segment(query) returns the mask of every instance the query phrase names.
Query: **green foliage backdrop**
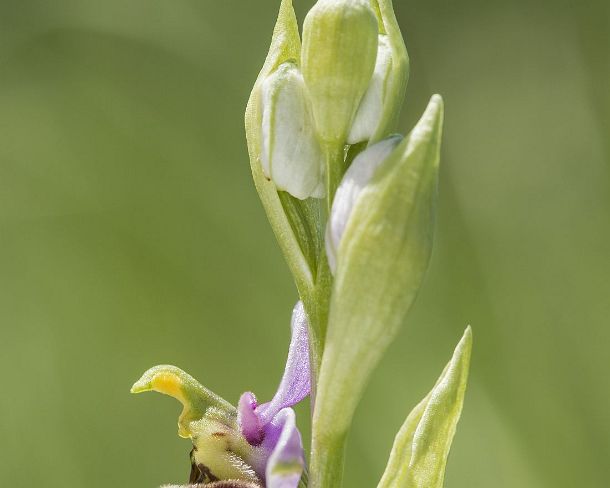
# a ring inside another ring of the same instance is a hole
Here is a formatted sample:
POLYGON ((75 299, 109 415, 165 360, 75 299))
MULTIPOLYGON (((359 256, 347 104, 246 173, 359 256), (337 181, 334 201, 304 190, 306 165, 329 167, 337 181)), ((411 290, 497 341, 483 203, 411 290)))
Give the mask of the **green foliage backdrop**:
MULTIPOLYGON (((247 388, 267 399, 279 379, 289 336, 289 318, 296 294, 251 183, 242 119, 249 90, 264 59, 279 2, 275 0, 107 0, 103 2, 64 0, 5 0, 0 3, 0 461, 0 486, 150 487, 187 478, 189 443, 176 437, 177 403, 157 396, 131 397, 128 388, 147 367, 164 362, 175 363, 233 402, 247 388)), ((434 383, 466 324, 473 324, 475 343, 470 386, 448 470, 447 487, 542 488, 605 487, 609 481, 610 331, 610 115, 609 3, 604 0, 577 2, 542 0, 513 2, 394 0, 412 59, 412 74, 401 128, 411 128, 430 94, 440 91, 447 102, 437 240, 430 273, 406 327, 376 374, 358 413, 349 448, 347 487, 376 487, 394 436, 407 413, 434 383)), ((313 2, 294 0, 301 19, 313 2)), ((307 406, 300 408, 300 422, 307 427, 307 406)))

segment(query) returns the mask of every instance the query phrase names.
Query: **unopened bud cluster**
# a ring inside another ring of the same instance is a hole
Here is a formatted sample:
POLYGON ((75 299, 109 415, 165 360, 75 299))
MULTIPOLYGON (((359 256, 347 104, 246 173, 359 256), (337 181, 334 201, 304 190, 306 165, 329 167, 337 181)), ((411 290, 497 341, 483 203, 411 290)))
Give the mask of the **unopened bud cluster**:
POLYGON ((384 29, 384 20, 368 0, 319 0, 309 13, 304 22, 302 48, 295 59, 283 59, 259 81, 262 142, 261 164, 265 176, 275 183, 278 190, 284 191, 299 199, 322 198, 327 195, 326 186, 327 154, 338 151, 346 145, 372 140, 377 133, 395 120, 404 90, 394 90, 398 94, 391 100, 392 86, 405 87, 408 68, 408 60, 402 37, 391 39, 384 29))

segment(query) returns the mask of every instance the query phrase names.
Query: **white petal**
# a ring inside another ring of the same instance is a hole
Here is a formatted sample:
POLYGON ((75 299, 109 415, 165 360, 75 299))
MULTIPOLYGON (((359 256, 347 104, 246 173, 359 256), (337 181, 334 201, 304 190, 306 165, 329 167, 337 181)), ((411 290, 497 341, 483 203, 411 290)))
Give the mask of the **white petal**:
POLYGON ((377 169, 393 151, 402 139, 402 136, 394 135, 366 149, 356 157, 345 174, 336 192, 326 233, 326 250, 330 268, 334 273, 337 261, 337 254, 343 234, 346 228, 353 209, 363 189, 371 179, 377 169))
POLYGON ((349 134, 347 142, 351 144, 369 140, 373 135, 379 124, 382 116, 386 90, 386 84, 390 74, 392 62, 392 51, 386 35, 380 35, 377 57, 375 68, 370 84, 361 102, 349 134))
POLYGON ((294 63, 285 63, 266 79, 262 86, 263 119, 262 124, 262 167, 265 175, 273 181, 279 190, 286 191, 297 198, 302 199, 319 195, 317 190, 322 180, 324 159, 316 138, 314 126, 303 77, 294 63))

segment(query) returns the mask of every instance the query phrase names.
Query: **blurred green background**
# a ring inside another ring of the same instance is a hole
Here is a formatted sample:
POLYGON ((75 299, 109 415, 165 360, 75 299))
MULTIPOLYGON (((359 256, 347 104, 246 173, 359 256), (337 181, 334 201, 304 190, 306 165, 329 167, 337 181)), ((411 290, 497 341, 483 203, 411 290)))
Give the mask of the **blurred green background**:
MULTIPOLYGON (((249 388, 265 399, 273 393, 284 362, 295 291, 251 183, 242 120, 245 103, 267 50, 279 0, 142 0, 4 0, 0 2, 0 367, 3 373, 0 401, 0 486, 150 487, 187 478, 189 442, 176 437, 177 402, 155 396, 130 397, 129 387, 149 365, 168 362, 179 365, 230 401, 249 388)), ((412 74, 401 128, 410 129, 433 92, 445 95, 446 125, 436 246, 430 273, 406 327, 376 373, 357 416, 349 448, 346 487, 376 487, 394 435, 408 412, 433 384, 467 323, 473 325, 476 341, 469 392, 448 469, 446 485, 453 488, 490 487, 607 487, 610 479, 610 216, 610 9, 608 1, 394 1, 412 59, 412 74)), ((301 20, 313 1, 294 0, 301 20)), ((307 429, 307 406, 299 409, 302 428, 307 429)))

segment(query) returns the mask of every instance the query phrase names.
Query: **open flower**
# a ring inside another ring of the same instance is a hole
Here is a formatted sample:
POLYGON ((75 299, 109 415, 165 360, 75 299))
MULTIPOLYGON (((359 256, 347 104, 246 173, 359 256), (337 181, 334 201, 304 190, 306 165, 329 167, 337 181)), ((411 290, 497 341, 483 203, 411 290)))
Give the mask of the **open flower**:
POLYGON ((305 466, 301 436, 296 426, 293 406, 310 394, 309 348, 307 319, 301 301, 294 308, 292 318, 292 336, 285 371, 277 391, 271 401, 259 405, 253 393, 247 392, 242 395, 237 409, 220 397, 204 387, 189 375, 175 366, 157 366, 147 371, 132 388, 132 392, 156 391, 173 397, 180 401, 184 407, 179 419, 179 435, 192 439, 190 484, 219 483, 211 486, 239 486, 275 488, 298 488, 305 466), (231 482, 227 485, 218 482, 222 481, 231 482))

